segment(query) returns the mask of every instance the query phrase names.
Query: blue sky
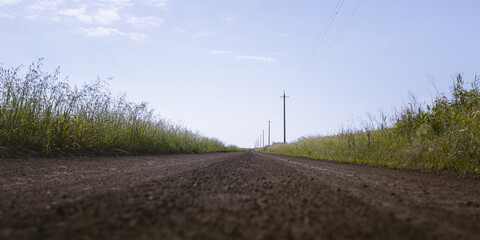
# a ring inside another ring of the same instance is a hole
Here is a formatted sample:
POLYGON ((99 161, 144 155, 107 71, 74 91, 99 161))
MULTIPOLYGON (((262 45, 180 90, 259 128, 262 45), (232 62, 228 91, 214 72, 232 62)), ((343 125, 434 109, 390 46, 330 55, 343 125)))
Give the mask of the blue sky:
POLYGON ((137 0, 66 1, 62 0, 0 0, 0 63, 7 67, 29 64, 39 58, 44 58, 45 70, 53 72, 59 65, 63 74, 73 84, 81 84, 99 77, 105 79, 113 76, 110 86, 114 93, 126 92, 129 100, 137 102, 147 101, 161 117, 183 125, 206 136, 215 137, 226 143, 251 148, 263 130, 267 130, 267 121, 271 119, 272 141, 283 141, 282 106, 280 96, 285 89, 287 94, 287 141, 293 141, 302 136, 336 133, 344 126, 362 127, 361 122, 368 119, 367 114, 389 113, 409 102, 409 92, 413 92, 421 101, 430 101, 436 94, 432 78, 440 92, 448 92, 454 75, 462 72, 467 81, 471 81, 480 68, 478 61, 480 50, 479 16, 480 2, 472 0, 447 1, 443 0, 405 1, 381 0, 262 0, 137 0))

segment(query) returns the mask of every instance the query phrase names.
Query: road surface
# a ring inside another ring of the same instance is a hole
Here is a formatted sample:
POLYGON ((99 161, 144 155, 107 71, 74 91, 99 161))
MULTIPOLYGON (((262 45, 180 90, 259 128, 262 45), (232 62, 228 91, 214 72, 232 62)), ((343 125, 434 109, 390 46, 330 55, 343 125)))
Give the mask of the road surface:
POLYGON ((100 157, 37 159, 33 158, 11 159, 0 159, 0 239, 480 239, 480 177, 476 175, 466 175, 450 172, 399 170, 260 153, 251 152, 125 157, 100 157))

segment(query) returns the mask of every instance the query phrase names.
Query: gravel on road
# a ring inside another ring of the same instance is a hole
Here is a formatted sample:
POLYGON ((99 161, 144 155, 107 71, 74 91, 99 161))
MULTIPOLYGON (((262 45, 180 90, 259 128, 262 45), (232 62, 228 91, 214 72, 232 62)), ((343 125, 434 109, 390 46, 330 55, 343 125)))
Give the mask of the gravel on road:
POLYGON ((92 157, 0 159, 0 239, 480 239, 480 176, 444 171, 423 171, 392 169, 261 153, 251 151, 235 153, 213 153, 193 155, 175 155, 124 157, 92 157))

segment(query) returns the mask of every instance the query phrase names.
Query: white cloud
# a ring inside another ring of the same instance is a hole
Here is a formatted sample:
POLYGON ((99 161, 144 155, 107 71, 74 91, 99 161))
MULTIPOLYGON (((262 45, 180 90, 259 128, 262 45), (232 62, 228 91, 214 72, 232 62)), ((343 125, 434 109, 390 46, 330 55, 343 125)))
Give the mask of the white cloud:
MULTIPOLYGON (((265 63, 276 63, 276 58, 257 56, 244 56, 238 55, 234 57, 237 59, 239 59, 250 60, 265 63)), ((217 55, 230 55, 234 53, 233 51, 217 50, 212 50, 211 53, 217 55)))
POLYGON ((269 57, 253 56, 236 56, 237 59, 241 59, 252 60, 264 63, 276 63, 276 59, 274 58, 269 57))
POLYGON ((131 32, 133 33, 128 33, 124 34, 124 36, 130 38, 132 40, 139 42, 145 42, 149 40, 147 39, 149 39, 147 35, 139 33, 131 32))
POLYGON ((147 3, 156 7, 160 7, 161 8, 166 9, 168 8, 169 0, 147 0, 147 3))
POLYGON ((92 17, 99 23, 107 25, 112 24, 112 23, 121 19, 120 15, 116 12, 119 10, 115 9, 100 9, 96 12, 98 13, 92 17))
POLYGON ((9 5, 14 5, 18 4, 22 2, 22 0, 0 0, 0 7, 1 7, 9 5))
POLYGON ((118 6, 128 6, 133 5, 130 0, 102 0, 100 1, 105 2, 118 6))
POLYGON ((64 1, 62 0, 40 0, 42 1, 38 1, 33 4, 29 6, 29 10, 36 12, 50 10, 55 10, 59 7, 58 6, 64 5, 64 1))
POLYGON ((278 34, 282 37, 287 37, 290 35, 286 33, 281 33, 283 34, 278 34))
POLYGON ((62 15, 75 18, 79 21, 85 23, 99 23, 104 25, 108 25, 113 23, 121 19, 120 15, 117 12, 118 10, 114 8, 110 9, 104 9, 102 8, 97 10, 96 14, 90 15, 86 13, 87 5, 83 5, 79 8, 62 10, 58 12, 61 16, 62 15))
POLYGON ((101 38, 109 36, 119 36, 126 37, 132 40, 140 42, 144 42, 148 40, 148 36, 138 33, 126 33, 114 28, 110 28, 99 27, 95 28, 91 28, 83 29, 82 33, 87 36, 101 38))
POLYGON ((78 20, 85 23, 89 23, 93 22, 93 17, 86 14, 86 10, 87 6, 86 5, 82 5, 81 7, 73 9, 68 9, 59 11, 58 13, 61 15, 77 18, 77 20, 78 20))
POLYGON ((138 27, 149 27, 160 26, 162 22, 163 24, 163 19, 160 18, 155 16, 149 16, 145 17, 131 17, 127 19, 127 22, 132 24, 138 27))
POLYGON ((212 50, 211 53, 216 55, 220 55, 233 54, 233 51, 228 51, 216 50, 212 50))
POLYGON ((86 36, 95 37, 102 37, 114 35, 119 35, 123 34, 122 32, 117 29, 111 28, 97 27, 99 28, 93 28, 83 29, 83 31, 86 36))

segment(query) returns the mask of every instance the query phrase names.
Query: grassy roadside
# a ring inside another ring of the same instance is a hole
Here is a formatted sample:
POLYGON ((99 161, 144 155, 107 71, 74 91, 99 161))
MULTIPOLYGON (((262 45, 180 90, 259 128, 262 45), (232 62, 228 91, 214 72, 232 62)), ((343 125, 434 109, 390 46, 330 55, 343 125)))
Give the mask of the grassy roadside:
POLYGON ((419 106, 415 103, 410 104, 392 117, 392 125, 387 124, 385 118, 377 127, 358 130, 344 130, 340 133, 332 136, 310 137, 304 137, 291 144, 278 144, 267 147, 261 151, 296 156, 302 156, 320 159, 325 159, 386 166, 419 169, 449 169, 463 172, 480 173, 480 78, 476 77, 470 87, 466 87, 462 76, 458 75, 452 87, 451 95, 440 94, 431 105, 419 106))
POLYGON ((133 103, 127 101, 125 95, 116 97, 111 94, 105 82, 98 80, 80 87, 72 87, 67 83, 58 79, 59 73, 58 68, 53 74, 42 72, 42 62, 40 60, 27 68, 21 67, 8 69, 0 66, 0 147, 5 148, 17 147, 35 149, 48 156, 57 151, 105 153, 115 151, 137 154, 146 153, 198 153, 222 151, 235 151, 240 149, 234 146, 226 146, 218 140, 204 137, 181 126, 170 123, 155 116, 147 103, 133 103))

